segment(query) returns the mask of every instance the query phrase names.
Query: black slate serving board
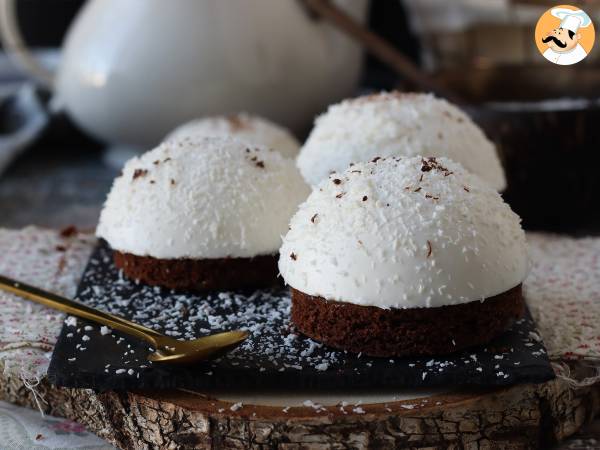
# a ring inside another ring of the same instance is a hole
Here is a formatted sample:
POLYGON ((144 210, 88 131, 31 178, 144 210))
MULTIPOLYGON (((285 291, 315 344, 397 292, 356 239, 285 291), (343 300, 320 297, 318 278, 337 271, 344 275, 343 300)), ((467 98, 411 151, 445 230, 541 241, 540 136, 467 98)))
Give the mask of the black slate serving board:
POLYGON ((67 318, 55 347, 48 373, 51 382, 59 386, 111 390, 186 388, 191 389, 231 387, 333 388, 414 387, 449 385, 503 386, 526 382, 543 382, 553 378, 554 374, 529 312, 508 331, 489 345, 443 357, 405 358, 372 358, 334 350, 295 333, 289 321, 290 298, 287 289, 281 288, 251 292, 227 292, 198 295, 145 286, 126 279, 113 264, 111 252, 105 244, 100 244, 91 257, 78 289, 77 299, 81 302, 127 318, 177 338, 190 339, 215 332, 242 328, 251 331, 251 336, 240 348, 217 360, 188 368, 147 363, 145 358, 150 351, 146 343, 81 319, 67 318))

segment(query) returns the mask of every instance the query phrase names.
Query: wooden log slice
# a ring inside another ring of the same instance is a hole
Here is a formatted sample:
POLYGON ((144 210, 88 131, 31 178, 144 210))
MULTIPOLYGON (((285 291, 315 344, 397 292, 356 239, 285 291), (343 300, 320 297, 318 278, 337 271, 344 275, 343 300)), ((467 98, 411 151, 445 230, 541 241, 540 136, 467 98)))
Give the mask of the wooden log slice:
MULTIPOLYGON (((79 421, 100 436, 121 449, 231 448, 282 449, 391 449, 396 448, 431 449, 547 449, 554 442, 565 438, 590 421, 600 410, 600 385, 573 389, 563 380, 558 379, 538 385, 523 385, 490 391, 456 390, 412 399, 347 406, 336 405, 283 407, 259 403, 240 405, 204 394, 188 391, 107 393, 96 393, 90 390, 55 388, 44 379, 36 388, 45 401, 42 405, 45 412, 79 421)), ((10 402, 36 408, 35 398, 19 379, 0 377, 0 397, 10 402)), ((313 403, 320 400, 313 395, 313 403)))

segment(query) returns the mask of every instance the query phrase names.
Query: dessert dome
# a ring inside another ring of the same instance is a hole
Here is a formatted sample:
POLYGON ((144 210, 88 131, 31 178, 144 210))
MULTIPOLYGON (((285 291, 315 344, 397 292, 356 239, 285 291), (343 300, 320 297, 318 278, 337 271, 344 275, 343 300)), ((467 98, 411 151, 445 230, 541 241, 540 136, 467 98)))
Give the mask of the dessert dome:
POLYGON ((298 154, 300 145, 294 136, 286 129, 262 117, 241 113, 232 115, 200 118, 186 123, 178 127, 167 136, 164 140, 178 139, 188 137, 233 137, 251 145, 262 145, 277 151, 287 158, 294 158, 298 154))
POLYGON ((350 163, 364 162, 376 157, 425 155, 439 157, 447 157, 461 164, 469 171, 479 176, 493 188, 501 192, 506 186, 505 176, 494 146, 481 130, 466 114, 453 104, 429 94, 391 92, 365 96, 347 100, 329 107, 328 111, 316 119, 314 127, 297 158, 297 164, 305 180, 313 186, 333 171, 340 172, 345 170, 350 163))
POLYGON ((520 285, 528 271, 525 236, 519 219, 491 186, 446 157, 408 157, 375 158, 370 162, 355 164, 342 173, 330 175, 317 186, 292 219, 280 251, 279 269, 286 283, 303 294, 334 301, 388 309, 429 308, 467 303, 496 296, 520 285))
POLYGON ((120 176, 115 180, 102 211, 96 234, 107 241, 114 250, 125 253, 162 259, 192 259, 245 258, 277 253, 290 218, 300 202, 305 199, 309 191, 293 162, 275 151, 261 146, 250 146, 232 138, 209 138, 192 137, 166 141, 154 149, 127 162, 120 176))

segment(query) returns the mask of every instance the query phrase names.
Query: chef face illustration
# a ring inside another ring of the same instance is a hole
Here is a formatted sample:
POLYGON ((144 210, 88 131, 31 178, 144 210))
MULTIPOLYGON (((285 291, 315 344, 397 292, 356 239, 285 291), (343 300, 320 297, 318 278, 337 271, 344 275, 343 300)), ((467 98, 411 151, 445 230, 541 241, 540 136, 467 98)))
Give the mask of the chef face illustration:
POLYGON ((589 26, 592 34, 591 39, 591 43, 593 46, 593 26, 589 17, 583 10, 572 7, 556 7, 548 11, 540 20, 536 29, 536 34, 541 33, 540 41, 544 50, 541 50, 544 57, 549 61, 559 65, 569 65, 574 64, 584 59, 587 55, 589 50, 585 49, 582 44, 583 33, 587 32, 589 26), (548 19, 543 17, 548 15, 548 19), (546 29, 537 30, 545 27, 546 29))
POLYGON ((542 42, 555 52, 562 53, 568 52, 575 48, 578 42, 581 38, 581 34, 577 34, 572 30, 559 27, 550 31, 546 37, 542 39, 542 42))

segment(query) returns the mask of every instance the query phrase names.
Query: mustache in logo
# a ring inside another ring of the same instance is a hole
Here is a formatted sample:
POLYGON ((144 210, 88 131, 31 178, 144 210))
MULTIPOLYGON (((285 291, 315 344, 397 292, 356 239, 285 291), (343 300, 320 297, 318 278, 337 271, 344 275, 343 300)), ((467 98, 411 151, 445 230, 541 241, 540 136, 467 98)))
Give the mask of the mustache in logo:
POLYGON ((565 48, 567 45, 567 44, 562 42, 557 38, 554 36, 548 36, 544 38, 542 38, 542 42, 545 43, 552 41, 559 47, 561 48, 565 48))

